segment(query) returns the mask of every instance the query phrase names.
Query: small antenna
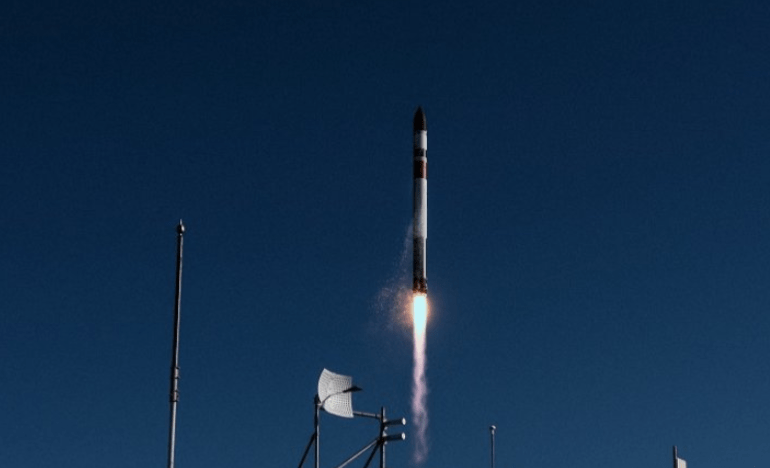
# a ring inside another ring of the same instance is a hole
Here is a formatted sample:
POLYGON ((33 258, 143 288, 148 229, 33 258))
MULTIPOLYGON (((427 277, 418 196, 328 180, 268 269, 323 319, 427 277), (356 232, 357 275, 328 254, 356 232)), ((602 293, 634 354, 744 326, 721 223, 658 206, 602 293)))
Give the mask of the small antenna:
POLYGON ((494 425, 490 425, 489 430, 490 428, 491 444, 491 468, 495 468, 495 436, 496 426, 494 425))

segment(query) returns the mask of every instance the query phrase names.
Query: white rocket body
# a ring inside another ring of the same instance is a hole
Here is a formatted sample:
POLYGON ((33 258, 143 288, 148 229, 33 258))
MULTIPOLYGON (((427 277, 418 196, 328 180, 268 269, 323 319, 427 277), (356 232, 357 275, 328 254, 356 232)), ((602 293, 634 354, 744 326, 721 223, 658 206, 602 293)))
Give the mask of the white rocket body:
POLYGON ((414 114, 413 129, 414 134, 413 155, 414 180, 413 197, 413 292, 427 294, 426 248, 427 244, 427 128, 425 114, 420 106, 414 114))

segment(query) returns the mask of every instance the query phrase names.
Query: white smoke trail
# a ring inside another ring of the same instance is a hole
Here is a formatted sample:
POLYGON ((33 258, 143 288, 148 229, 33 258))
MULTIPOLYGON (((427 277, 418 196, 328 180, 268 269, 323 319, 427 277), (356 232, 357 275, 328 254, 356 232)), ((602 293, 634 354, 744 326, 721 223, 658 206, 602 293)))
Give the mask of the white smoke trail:
POLYGON ((426 337, 427 301, 424 295, 414 295, 413 302, 414 341, 412 397, 411 409, 414 426, 416 431, 413 458, 414 465, 420 465, 426 460, 429 450, 427 436, 428 420, 427 399, 428 389, 425 375, 426 357, 426 337))

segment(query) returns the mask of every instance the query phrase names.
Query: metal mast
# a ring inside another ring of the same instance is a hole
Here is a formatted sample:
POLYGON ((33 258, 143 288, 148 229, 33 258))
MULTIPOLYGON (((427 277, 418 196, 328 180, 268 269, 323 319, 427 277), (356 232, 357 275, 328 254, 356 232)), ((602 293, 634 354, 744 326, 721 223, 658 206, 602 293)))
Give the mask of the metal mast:
POLYGON ((179 353, 179 336, 181 304, 182 265, 183 251, 183 237, 185 229, 181 219, 176 229, 177 235, 176 283, 174 318, 174 330, 172 348, 172 354, 170 384, 170 422, 168 452, 168 468, 174 468, 174 463, 176 424, 176 416, 177 404, 179 397, 178 385, 179 377, 179 367, 178 363, 179 353))
POLYGON ((491 441, 491 468, 495 468, 495 434, 496 426, 492 425, 488 428, 490 429, 491 441))

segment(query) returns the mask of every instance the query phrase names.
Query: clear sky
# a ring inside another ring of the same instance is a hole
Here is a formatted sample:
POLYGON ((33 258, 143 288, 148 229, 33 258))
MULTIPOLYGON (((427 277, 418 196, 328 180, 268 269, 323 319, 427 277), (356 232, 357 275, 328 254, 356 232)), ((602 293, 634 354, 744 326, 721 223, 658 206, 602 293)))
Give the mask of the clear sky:
MULTIPOLYGON (((182 307, 177 467, 296 467, 312 429, 312 401, 322 368, 349 375, 365 390, 354 397, 355 409, 409 417, 412 344, 392 292, 409 287, 407 235, 411 219, 411 116, 419 104, 427 111, 430 162, 428 267, 431 313, 427 336, 431 451, 426 468, 477 468, 489 465, 489 424, 496 424, 498 468, 670 467, 672 444, 693 468, 770 467, 770 7, 767 2, 583 1, 414 2, 280 1, 10 1, 0 16, 0 426, 0 467, 165 467, 177 221, 187 224, 182 307)), ((323 416, 322 468, 332 468, 376 435, 373 422, 323 416)), ((388 445, 389 467, 411 467, 410 440, 388 445)))

